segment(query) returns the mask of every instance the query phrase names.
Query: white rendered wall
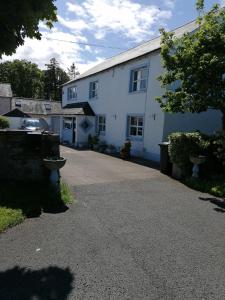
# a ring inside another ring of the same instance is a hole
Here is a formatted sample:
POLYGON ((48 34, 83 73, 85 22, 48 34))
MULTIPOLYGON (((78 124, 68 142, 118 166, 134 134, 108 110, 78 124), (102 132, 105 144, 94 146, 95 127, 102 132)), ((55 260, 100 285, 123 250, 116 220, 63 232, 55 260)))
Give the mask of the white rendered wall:
POLYGON ((132 141, 132 155, 151 157, 151 153, 153 154, 153 158, 159 154, 159 149, 154 145, 162 140, 163 128, 163 115, 158 104, 154 101, 154 97, 161 91, 160 86, 156 79, 156 77, 160 75, 160 60, 158 54, 152 54, 143 58, 137 59, 99 74, 95 75, 64 87, 63 100, 63 106, 74 102, 67 101, 67 88, 76 85, 78 94, 77 102, 88 101, 96 115, 101 114, 106 115, 106 134, 101 139, 106 141, 109 144, 113 144, 119 149, 123 144, 127 137, 127 119, 128 115, 143 115, 145 119, 144 137, 143 141, 132 141), (143 92, 129 93, 130 72, 132 69, 146 64, 149 65, 148 92, 143 92), (98 99, 89 99, 89 82, 97 80, 99 81, 98 99), (158 115, 153 122, 153 114, 158 115))
POLYGON ((22 123, 24 119, 25 118, 15 117, 7 117, 8 121, 9 119, 10 127, 8 128, 13 129, 21 129, 22 123))
MULTIPOLYGON (((79 102, 88 102, 96 115, 106 115, 106 134, 100 138, 108 144, 112 144, 119 149, 123 144, 127 137, 127 115, 144 115, 144 137, 142 141, 132 141, 132 154, 154 160, 159 162, 160 156, 160 149, 158 144, 163 141, 170 132, 177 131, 189 131, 197 129, 207 133, 211 133, 220 128, 221 117, 218 112, 211 111, 201 114, 176 114, 172 115, 164 114, 155 98, 161 95, 163 91, 157 78, 163 71, 161 64, 161 59, 159 50, 152 53, 115 67, 98 74, 82 79, 63 88, 63 106, 70 103, 79 102), (147 64, 149 67, 148 86, 146 92, 129 93, 130 71, 135 68, 147 64), (98 99, 89 99, 89 83, 96 80, 99 82, 98 99), (72 86, 77 86, 77 90, 78 96, 76 101, 67 101, 67 89, 72 86)), ((84 140, 84 135, 79 136, 80 129, 78 135, 78 142, 84 140)))

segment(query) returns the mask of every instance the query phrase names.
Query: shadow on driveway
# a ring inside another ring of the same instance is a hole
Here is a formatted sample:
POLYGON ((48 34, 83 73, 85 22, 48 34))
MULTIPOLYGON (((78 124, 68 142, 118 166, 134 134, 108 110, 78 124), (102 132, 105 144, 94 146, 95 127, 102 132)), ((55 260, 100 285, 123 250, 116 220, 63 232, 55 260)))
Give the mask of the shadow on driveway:
POLYGON ((0 299, 9 300, 43 300, 52 299, 63 300, 67 299, 72 289, 72 284, 74 279, 72 274, 68 268, 63 269, 54 266, 43 269, 37 270, 30 270, 25 268, 21 268, 17 266, 13 268, 0 273, 0 299))
POLYGON ((217 212, 224 213, 225 213, 225 201, 224 199, 210 198, 199 197, 199 200, 205 201, 209 201, 211 203, 216 205, 217 207, 213 209, 217 212))
POLYGON ((50 213, 54 214, 67 212, 68 208, 63 202, 61 196, 61 190, 57 191, 47 184, 43 182, 35 183, 31 183, 19 182, 15 183, 1 182, 0 185, 0 207, 3 207, 15 209, 21 209, 24 215, 28 218, 32 218, 40 216, 42 212, 50 213))

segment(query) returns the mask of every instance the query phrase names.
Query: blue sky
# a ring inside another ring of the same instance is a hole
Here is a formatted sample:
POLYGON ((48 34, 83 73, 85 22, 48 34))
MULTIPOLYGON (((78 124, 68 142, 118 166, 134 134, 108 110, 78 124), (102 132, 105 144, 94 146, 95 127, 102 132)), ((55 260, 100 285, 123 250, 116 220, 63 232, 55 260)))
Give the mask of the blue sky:
MULTIPOLYGON (((43 37, 41 41, 31 40, 27 39, 24 45, 18 48, 15 54, 11 57, 3 57, 3 60, 12 59, 27 59, 39 65, 42 69, 51 57, 56 57, 64 69, 68 68, 74 61, 81 73, 87 69, 107 58, 117 54, 123 49, 127 49, 152 38, 158 35, 159 28, 165 27, 168 31, 182 25, 196 18, 197 14, 195 8, 195 0, 90 0, 86 0, 82 1, 78 0, 57 0, 56 5, 58 9, 58 21, 52 30, 48 30, 42 22, 39 27, 43 37), (100 47, 89 46, 83 44, 96 44, 100 47)), ((209 9, 216 1, 210 0, 205 0, 206 9, 209 9)), ((220 0, 218 2, 224 4, 224 0, 220 0)))

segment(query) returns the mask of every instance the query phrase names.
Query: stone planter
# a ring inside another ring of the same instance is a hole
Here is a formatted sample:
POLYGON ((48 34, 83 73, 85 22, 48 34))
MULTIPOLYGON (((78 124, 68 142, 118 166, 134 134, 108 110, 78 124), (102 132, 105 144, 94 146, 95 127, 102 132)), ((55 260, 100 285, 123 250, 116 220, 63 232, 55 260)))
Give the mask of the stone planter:
POLYGON ((44 158, 43 161, 44 165, 47 169, 51 171, 50 180, 53 185, 57 185, 59 182, 59 169, 60 169, 65 165, 66 161, 66 159, 61 157, 57 158, 51 157, 47 158, 44 158))
POLYGON ((173 163, 172 168, 172 177, 179 180, 182 179, 183 175, 183 173, 181 169, 177 164, 173 163))
POLYGON ((192 173, 192 177, 199 178, 199 165, 204 163, 206 160, 206 156, 202 156, 201 155, 197 156, 190 156, 190 158, 189 158, 191 163, 193 163, 192 173))

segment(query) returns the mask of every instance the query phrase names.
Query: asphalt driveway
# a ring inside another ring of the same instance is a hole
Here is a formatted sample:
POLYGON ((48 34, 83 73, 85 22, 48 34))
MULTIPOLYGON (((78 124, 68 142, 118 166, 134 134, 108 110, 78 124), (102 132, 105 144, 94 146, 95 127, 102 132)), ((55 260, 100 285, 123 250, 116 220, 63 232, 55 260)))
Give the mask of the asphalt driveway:
POLYGON ((63 177, 71 186, 77 200, 66 212, 59 214, 43 214, 40 218, 27 220, 22 224, 0 235, 0 299, 20 299, 24 300, 37 299, 160 299, 225 299, 225 215, 215 204, 211 203, 208 195, 196 192, 150 168, 89 151, 78 151, 62 147, 62 153, 68 160, 62 172, 63 177))

